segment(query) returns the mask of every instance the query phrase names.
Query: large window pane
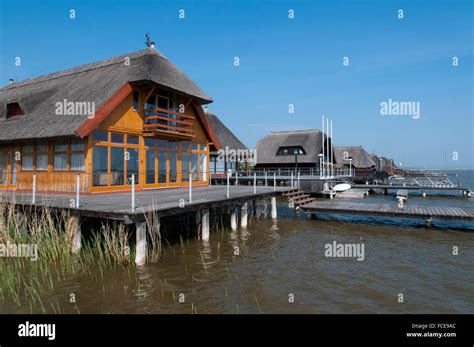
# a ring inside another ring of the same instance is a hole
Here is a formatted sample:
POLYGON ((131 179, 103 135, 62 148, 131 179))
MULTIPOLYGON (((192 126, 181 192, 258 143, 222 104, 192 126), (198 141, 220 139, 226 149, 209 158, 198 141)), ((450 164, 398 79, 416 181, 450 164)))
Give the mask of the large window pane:
POLYGON ((130 144, 137 144, 138 146, 139 142, 139 137, 137 136, 128 135, 127 138, 127 143, 130 144))
POLYGON ((124 154, 124 148, 111 147, 111 161, 110 184, 111 186, 120 185, 124 185, 124 163, 125 159, 124 154))
POLYGON ((33 168, 33 156, 31 155, 27 155, 23 154, 22 157, 22 170, 32 170, 33 168))
POLYGON ((197 153, 193 153, 192 155, 192 159, 191 161, 192 165, 191 169, 192 173, 192 177, 193 181, 196 181, 198 178, 198 155, 197 153))
POLYGON ((83 151, 85 150, 85 146, 84 142, 80 139, 72 139, 71 142, 71 151, 83 151))
POLYGON ((108 186, 108 147, 100 146, 94 146, 93 149, 93 186, 108 186))
POLYGON ((59 170, 59 171, 63 170, 67 170, 67 153, 55 153, 54 156, 54 170, 59 170))
POLYGON ((177 182, 177 161, 178 153, 176 152, 170 152, 169 154, 169 158, 170 170, 169 168, 170 182, 172 183, 177 182))
POLYGON ((146 183, 149 184, 154 184, 155 182, 155 150, 147 150, 146 153, 146 183))
POLYGON ((182 181, 184 182, 188 182, 189 180, 189 174, 190 158, 190 154, 186 152, 183 152, 182 155, 182 181))
POLYGON ((1 151, 0 154, 0 184, 7 184, 8 163, 8 152, 5 151, 1 151))
POLYGON ((129 154, 129 158, 127 161, 127 176, 129 184, 131 184, 131 179, 133 173, 135 176, 135 184, 139 184, 139 153, 138 149, 136 149, 128 148, 127 150, 129 154))
POLYGON ((48 154, 41 153, 37 153, 36 156, 36 170, 40 171, 44 171, 48 169, 48 154))
POLYGON ((166 163, 167 153, 165 152, 159 152, 158 155, 158 183, 166 183, 167 178, 166 177, 166 163))
POLYGON ((202 153, 204 154, 200 154, 200 164, 199 168, 200 172, 200 180, 202 181, 206 181, 207 179, 207 158, 206 154, 202 153))
POLYGON ((66 152, 67 150, 67 142, 65 141, 57 141, 55 142, 54 151, 57 152, 66 152))
POLYGON ((11 151, 10 162, 10 173, 11 177, 10 178, 11 184, 16 184, 17 174, 17 165, 15 155, 15 151, 13 150, 11 151))
POLYGON ((80 171, 84 170, 84 154, 81 152, 77 152, 79 153, 71 153, 71 160, 70 164, 71 166, 71 170, 80 171))
POLYGON ((111 136, 111 142, 114 143, 119 144, 123 144, 124 142, 124 135, 122 134, 112 133, 111 136))
POLYGON ((104 131, 94 131, 92 135, 92 139, 95 141, 108 142, 108 132, 104 131))

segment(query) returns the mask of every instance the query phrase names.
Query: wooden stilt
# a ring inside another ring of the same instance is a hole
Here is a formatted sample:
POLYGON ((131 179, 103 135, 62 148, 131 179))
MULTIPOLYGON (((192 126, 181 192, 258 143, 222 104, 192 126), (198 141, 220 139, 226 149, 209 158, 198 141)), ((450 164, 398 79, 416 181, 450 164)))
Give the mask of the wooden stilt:
POLYGON ((248 203, 246 202, 244 202, 241 208, 241 228, 245 230, 246 228, 247 230, 248 222, 248 203))
POLYGON ((209 241, 210 236, 210 232, 209 213, 209 209, 203 209, 201 210, 202 216, 202 240, 205 241, 209 241))
POLYGON ((146 224, 145 220, 140 222, 136 222, 136 249, 135 262, 137 266, 140 266, 145 265, 146 261, 146 224))

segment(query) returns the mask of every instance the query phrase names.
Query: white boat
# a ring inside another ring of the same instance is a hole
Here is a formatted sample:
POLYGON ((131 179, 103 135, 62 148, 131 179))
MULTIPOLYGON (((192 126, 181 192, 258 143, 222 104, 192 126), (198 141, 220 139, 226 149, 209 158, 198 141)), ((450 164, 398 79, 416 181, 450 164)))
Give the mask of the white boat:
POLYGON ((331 189, 337 192, 341 192, 345 191, 349 189, 351 189, 351 185, 346 183, 341 183, 336 185, 331 189))

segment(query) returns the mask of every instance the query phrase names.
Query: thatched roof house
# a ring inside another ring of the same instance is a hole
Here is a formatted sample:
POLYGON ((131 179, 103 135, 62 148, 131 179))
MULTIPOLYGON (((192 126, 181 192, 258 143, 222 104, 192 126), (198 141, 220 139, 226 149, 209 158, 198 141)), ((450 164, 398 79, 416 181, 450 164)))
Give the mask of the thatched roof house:
MULTIPOLYGON (((320 161, 323 146, 322 139, 323 135, 321 131, 316 129, 310 130, 286 131, 272 132, 257 142, 257 167, 294 167, 297 161, 298 167, 307 167, 316 168, 320 161)), ((327 142, 326 141, 327 138, 324 134, 324 142, 326 161, 328 160, 327 142)), ((331 146, 331 140, 329 137, 329 149, 331 146)))
POLYGON ((35 180, 37 191, 76 191, 76 176, 80 176, 81 192, 113 191, 130 189, 133 178, 137 189, 168 187, 178 187, 186 184, 190 177, 198 184, 208 184, 210 147, 218 148, 219 144, 201 105, 212 102, 211 98, 183 72, 154 48, 154 44, 146 49, 19 82, 14 82, 0 89, 0 188, 31 190, 35 180), (15 153, 21 153, 20 161, 15 153))
POLYGON ((356 169, 363 169, 376 168, 376 164, 373 160, 370 154, 361 146, 345 146, 343 147, 335 147, 334 149, 336 165, 338 167, 344 167, 350 166, 350 158, 352 158, 352 167, 356 169))

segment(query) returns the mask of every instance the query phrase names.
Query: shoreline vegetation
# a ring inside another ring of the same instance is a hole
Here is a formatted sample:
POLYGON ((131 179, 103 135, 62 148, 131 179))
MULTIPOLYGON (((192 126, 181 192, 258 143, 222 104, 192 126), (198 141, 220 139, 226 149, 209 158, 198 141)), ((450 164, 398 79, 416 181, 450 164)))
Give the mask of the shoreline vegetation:
MULTIPOLYGON (((94 281, 105 281, 107 271, 122 271, 125 276, 134 280, 138 287, 141 268, 134 263, 135 253, 134 235, 135 230, 121 223, 101 223, 100 228, 92 228, 82 235, 82 248, 75 254, 70 230, 76 229, 77 218, 66 213, 54 213, 45 206, 35 211, 31 209, 21 211, 11 204, 0 202, 0 245, 35 245, 38 259, 34 260, 26 256, 0 257, 0 305, 13 303, 19 307, 27 307, 30 313, 49 313, 58 314, 62 313, 61 306, 66 302, 61 302, 52 295, 57 285, 75 275, 85 276, 94 281)), ((171 224, 169 228, 178 230, 177 234, 170 234, 165 237, 153 231, 159 229, 152 215, 147 218, 147 267, 157 263, 162 255, 180 253, 184 254, 191 238, 199 237, 199 229, 195 234, 190 221, 191 216, 187 215, 171 224)), ((227 229, 222 213, 213 214, 212 230, 216 237, 222 238, 227 229)), ((206 274, 206 262, 201 253, 200 266, 206 274)), ((75 312, 80 313, 78 306, 68 298, 64 298, 75 307, 75 312)), ((174 290, 170 295, 174 301, 178 299, 174 290)), ((262 212, 258 211, 257 219, 261 218, 262 212)), ((198 313, 194 305, 191 313, 198 313)))

